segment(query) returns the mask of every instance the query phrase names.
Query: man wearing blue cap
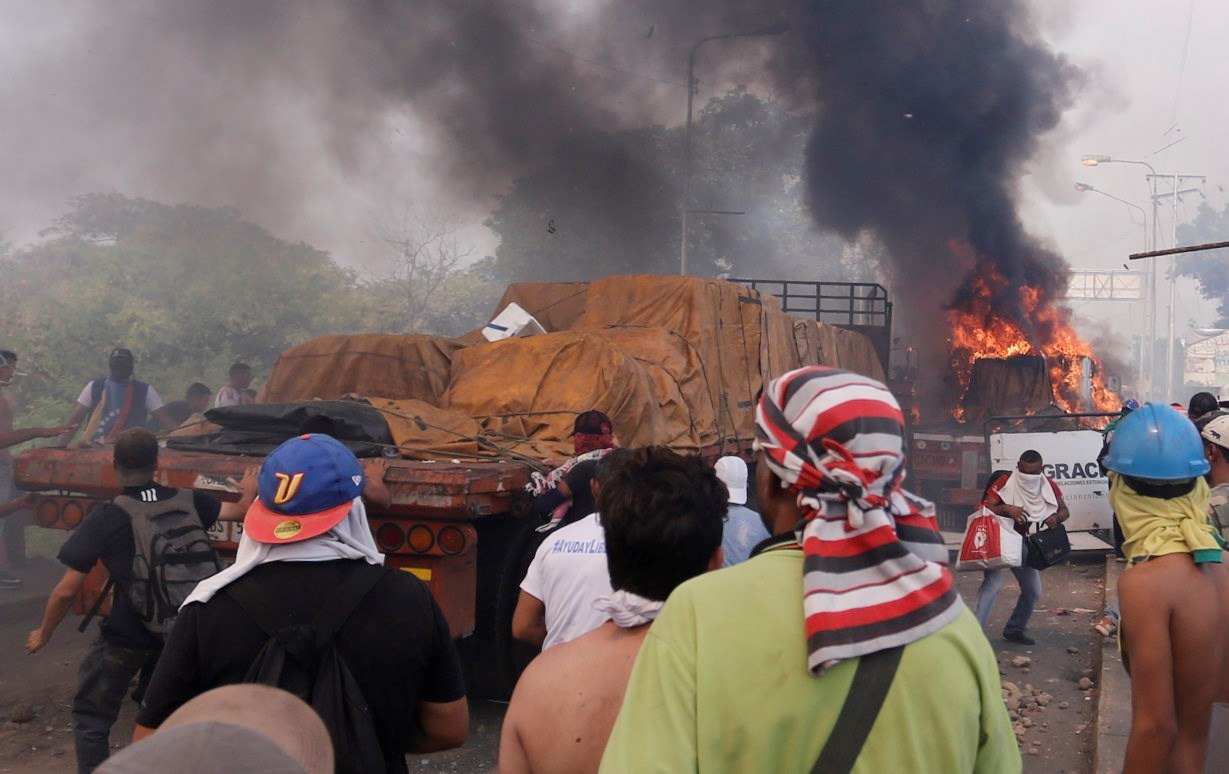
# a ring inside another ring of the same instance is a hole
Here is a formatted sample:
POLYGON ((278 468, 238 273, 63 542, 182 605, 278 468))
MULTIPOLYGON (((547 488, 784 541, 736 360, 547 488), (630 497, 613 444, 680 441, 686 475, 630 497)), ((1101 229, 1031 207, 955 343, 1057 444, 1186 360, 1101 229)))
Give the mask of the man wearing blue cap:
MULTIPOLYGON (((372 538, 361 496, 366 476, 355 455, 330 436, 310 433, 287 441, 267 456, 258 476, 258 497, 248 510, 235 564, 197 586, 185 603, 149 687, 135 738, 146 736, 180 706, 207 689, 248 680, 249 670, 270 640, 269 631, 320 631, 321 612, 345 603, 347 612, 330 643, 357 683, 367 705, 378 741, 377 762, 388 772, 406 772, 405 753, 426 752, 460 746, 467 735, 468 713, 460 664, 445 618, 425 584, 411 574, 383 568, 383 558, 372 538), (343 590, 359 588, 352 605, 343 590)), ((338 728, 331 726, 340 771, 356 770, 355 760, 343 760, 338 728)))

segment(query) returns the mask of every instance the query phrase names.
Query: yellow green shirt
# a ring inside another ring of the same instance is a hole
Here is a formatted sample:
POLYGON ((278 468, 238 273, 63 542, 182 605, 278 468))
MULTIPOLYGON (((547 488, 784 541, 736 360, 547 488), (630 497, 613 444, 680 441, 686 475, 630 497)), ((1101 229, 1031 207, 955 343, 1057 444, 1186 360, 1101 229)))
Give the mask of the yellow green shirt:
POLYGON ((1209 487, 1202 478, 1196 479, 1190 493, 1170 499, 1150 497, 1137 493, 1124 477, 1110 470, 1108 474, 1110 482, 1109 501, 1124 534, 1123 553, 1132 563, 1175 553, 1190 553, 1195 563, 1222 563, 1222 544, 1219 533, 1213 525, 1209 504, 1209 487))
MULTIPOLYGON (((810 772, 848 694, 858 660, 841 662, 817 679, 808 673, 802 602, 802 552, 795 544, 763 553, 742 564, 694 578, 675 590, 649 632, 633 670, 626 696, 600 766, 603 774, 661 772, 810 772)), ((951 624, 906 648, 890 691, 853 771, 862 774, 893 772, 956 774, 963 772, 1019 773, 1022 761, 1002 698, 995 655, 972 614, 965 610, 951 624)))

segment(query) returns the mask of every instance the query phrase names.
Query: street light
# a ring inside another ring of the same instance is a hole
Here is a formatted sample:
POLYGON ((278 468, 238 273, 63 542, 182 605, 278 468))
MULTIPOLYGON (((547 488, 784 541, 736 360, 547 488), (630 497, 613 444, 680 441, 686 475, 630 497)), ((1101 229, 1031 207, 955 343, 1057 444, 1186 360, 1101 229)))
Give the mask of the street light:
POLYGON ((684 186, 682 206, 680 264, 680 275, 685 276, 687 272, 688 217, 690 204, 690 173, 693 100, 696 89, 696 82, 693 74, 695 57, 698 50, 703 44, 711 41, 737 38, 780 35, 792 29, 790 24, 782 22, 747 32, 735 33, 706 37, 696 42, 689 50, 687 76, 687 104, 684 146, 684 186))
MULTIPOLYGON (((1145 253, 1148 249, 1147 215, 1143 208, 1138 205, 1097 188, 1088 183, 1076 182, 1074 186, 1078 192, 1093 192, 1123 204, 1140 212, 1143 221, 1142 228, 1143 228, 1145 253)), ((1151 393, 1152 375, 1145 368, 1145 353, 1144 349, 1145 337, 1149 330, 1146 322, 1142 327, 1140 339, 1140 355, 1137 370, 1137 389, 1141 389, 1146 382, 1149 386, 1148 392, 1151 393)), ((1109 161, 1108 157, 1086 157, 1084 163, 1089 166, 1094 166, 1098 163, 1109 161), (1089 158, 1096 160, 1092 163, 1088 163, 1089 158)))
MULTIPOLYGON (((1148 323, 1145 327, 1150 336, 1147 348, 1141 343, 1141 364, 1146 353, 1148 360, 1148 393, 1146 397, 1150 399, 1155 397, 1153 387, 1153 376, 1155 371, 1154 356, 1154 348, 1156 336, 1156 313, 1157 279, 1156 261, 1152 261, 1149 268, 1148 293, 1149 302, 1146 308, 1148 315, 1148 323)), ((1117 163, 1137 165, 1147 168, 1150 174, 1146 179, 1149 183, 1152 206, 1152 228, 1151 235, 1152 249, 1156 249, 1158 242, 1158 221, 1157 172, 1148 162, 1124 159, 1116 159, 1104 154, 1085 154, 1080 162, 1085 166, 1094 167, 1102 164, 1117 163)), ((1144 237, 1147 245, 1147 230, 1144 237)), ((1169 392, 1168 384, 1164 391, 1169 392)))
POLYGON ((1146 252, 1149 247, 1147 228, 1148 219, 1145 210, 1137 204, 1121 198, 1099 189, 1090 184, 1079 182, 1074 183, 1075 190, 1082 192, 1093 192, 1123 204, 1140 212, 1143 220, 1144 238, 1144 247, 1146 252))
MULTIPOLYGON (((1161 175, 1148 163, 1136 160, 1116 159, 1106 155, 1087 154, 1082 157, 1082 163, 1086 166, 1097 166, 1104 163, 1122 163, 1138 165, 1146 167, 1150 173, 1146 178, 1150 184, 1153 209, 1153 221, 1152 236, 1153 250, 1158 246, 1158 210, 1160 196, 1172 196, 1173 215, 1172 220, 1172 246, 1176 247, 1179 196, 1187 191, 1181 189, 1181 185, 1189 180, 1207 181, 1205 177, 1197 175, 1181 175, 1177 173, 1161 175), (1157 180, 1162 178, 1172 178, 1171 193, 1159 194, 1157 190, 1157 180)), ((1174 357, 1176 288, 1176 258, 1170 258, 1168 325, 1166 356, 1166 379, 1165 390, 1166 394, 1172 389, 1174 357)), ((1150 270, 1152 299, 1151 308, 1153 340, 1155 340, 1155 330, 1156 262, 1152 261, 1150 270)))

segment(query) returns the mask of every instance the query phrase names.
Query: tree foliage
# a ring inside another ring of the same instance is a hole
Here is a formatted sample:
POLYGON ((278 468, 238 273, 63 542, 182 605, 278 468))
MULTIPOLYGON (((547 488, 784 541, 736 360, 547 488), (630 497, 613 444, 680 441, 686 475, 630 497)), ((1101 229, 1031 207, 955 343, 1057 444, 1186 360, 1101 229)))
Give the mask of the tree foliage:
POLYGON ((0 270, 0 324, 8 346, 20 352, 23 370, 32 375, 19 389, 18 396, 39 419, 48 422, 67 413, 84 381, 104 373, 109 349, 126 345, 137 355, 137 376, 153 383, 167 400, 179 397, 187 384, 200 379, 216 389, 225 381, 229 362, 242 358, 266 370, 283 348, 325 333, 362 329, 370 313, 353 273, 337 267, 328 254, 301 243, 284 242, 230 210, 183 205, 171 206, 115 194, 92 194, 72 199, 70 212, 55 222, 48 241, 5 255, 0 270))
MULTIPOLYGON (((1217 301, 1220 318, 1215 324, 1219 327, 1229 327, 1229 250, 1223 249, 1189 254, 1177 258, 1177 274, 1198 280, 1200 293, 1207 299, 1217 301)), ((1214 242, 1229 241, 1229 203, 1219 211, 1201 202, 1194 222, 1180 225, 1178 229, 1179 243, 1185 245, 1201 244, 1214 242)))

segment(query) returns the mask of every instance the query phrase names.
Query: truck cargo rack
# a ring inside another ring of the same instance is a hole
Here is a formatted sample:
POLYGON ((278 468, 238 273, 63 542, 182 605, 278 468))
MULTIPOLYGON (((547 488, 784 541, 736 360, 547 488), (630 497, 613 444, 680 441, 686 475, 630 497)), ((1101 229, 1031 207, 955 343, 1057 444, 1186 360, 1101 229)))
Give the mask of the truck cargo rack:
POLYGON ((741 278, 729 281, 775 297, 780 301, 784 312, 807 317, 866 335, 871 341, 886 372, 890 372, 891 329, 893 306, 884 287, 877 283, 777 280, 741 278))

